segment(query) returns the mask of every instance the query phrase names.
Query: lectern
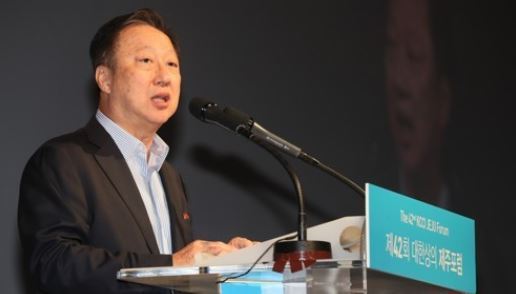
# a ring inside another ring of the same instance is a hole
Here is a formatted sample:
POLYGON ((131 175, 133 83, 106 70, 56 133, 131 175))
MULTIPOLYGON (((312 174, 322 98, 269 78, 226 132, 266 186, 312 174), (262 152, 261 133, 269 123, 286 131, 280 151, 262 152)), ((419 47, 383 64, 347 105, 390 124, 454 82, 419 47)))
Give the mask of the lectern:
POLYGON ((199 260, 195 266, 183 267, 128 268, 118 271, 118 280, 160 287, 193 293, 300 293, 328 294, 347 293, 476 293, 476 276, 474 234, 474 222, 464 217, 373 185, 367 184, 366 189, 366 216, 345 217, 309 228, 307 232, 310 238, 330 242, 332 250, 332 259, 320 260, 306 268, 293 272, 288 264, 282 273, 273 271, 273 253, 267 250, 271 245, 287 236, 281 236, 223 256, 199 260), (241 275, 249 270, 255 264, 247 274, 241 275))

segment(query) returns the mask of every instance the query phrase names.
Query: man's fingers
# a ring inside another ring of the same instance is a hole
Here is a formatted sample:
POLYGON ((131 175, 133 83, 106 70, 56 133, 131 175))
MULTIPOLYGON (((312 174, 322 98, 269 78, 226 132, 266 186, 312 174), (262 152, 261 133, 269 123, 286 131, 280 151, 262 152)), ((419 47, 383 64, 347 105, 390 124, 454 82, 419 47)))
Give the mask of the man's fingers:
POLYGON ((229 241, 228 244, 236 249, 240 249, 248 247, 254 245, 255 242, 252 241, 246 238, 240 237, 235 237, 229 241))
POLYGON ((185 247, 173 255, 173 264, 177 266, 186 265, 191 265, 203 259, 209 258, 211 256, 217 256, 225 254, 243 248, 248 247, 254 244, 253 242, 245 238, 239 237, 235 237, 227 244, 223 242, 218 241, 214 241, 196 240, 189 244, 185 247))
POLYGON ((233 251, 237 249, 236 248, 232 246, 222 242, 209 242, 208 247, 207 245, 206 251, 214 255, 218 255, 228 253, 233 251))

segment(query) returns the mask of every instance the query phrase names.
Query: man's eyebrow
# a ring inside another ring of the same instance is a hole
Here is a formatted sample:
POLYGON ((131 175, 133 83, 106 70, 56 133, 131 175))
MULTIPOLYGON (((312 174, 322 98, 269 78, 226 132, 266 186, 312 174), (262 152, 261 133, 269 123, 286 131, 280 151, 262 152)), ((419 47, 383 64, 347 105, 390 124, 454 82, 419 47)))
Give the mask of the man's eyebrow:
MULTIPOLYGON (((138 48, 137 46, 136 51, 146 50, 148 50, 146 49, 151 50, 155 51, 156 49, 153 47, 148 45, 144 45, 139 47, 138 48)), ((166 52, 175 53, 175 50, 173 49, 169 50, 166 52)))

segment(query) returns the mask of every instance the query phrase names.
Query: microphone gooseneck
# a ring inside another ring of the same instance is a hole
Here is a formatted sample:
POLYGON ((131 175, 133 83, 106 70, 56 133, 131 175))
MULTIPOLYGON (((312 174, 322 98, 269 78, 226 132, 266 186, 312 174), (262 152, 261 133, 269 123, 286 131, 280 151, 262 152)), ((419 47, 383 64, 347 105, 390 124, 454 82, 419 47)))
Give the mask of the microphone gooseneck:
POLYGON ((301 183, 298 176, 292 167, 289 163, 280 153, 273 149, 258 138, 251 136, 250 139, 258 145, 267 151, 277 159, 287 172, 291 179, 295 189, 298 200, 298 227, 297 232, 298 240, 306 241, 307 235, 306 215, 304 203, 304 194, 302 188, 301 183))

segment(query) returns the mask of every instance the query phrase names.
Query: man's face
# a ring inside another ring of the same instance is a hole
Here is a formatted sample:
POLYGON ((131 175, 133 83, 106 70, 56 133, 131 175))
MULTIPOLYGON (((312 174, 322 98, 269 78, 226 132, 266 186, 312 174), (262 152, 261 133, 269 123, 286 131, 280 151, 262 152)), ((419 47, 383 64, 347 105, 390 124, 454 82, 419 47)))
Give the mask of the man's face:
POLYGON ((386 73, 389 122, 403 168, 410 170, 423 169, 427 163, 439 156, 442 141, 443 131, 447 121, 449 94, 443 80, 436 72, 433 41, 430 32, 427 1, 416 1, 391 0, 389 4, 388 41, 386 63, 386 73))
POLYGON ((181 79, 177 54, 171 41, 164 33, 148 25, 135 24, 125 28, 120 32, 115 44, 113 58, 110 66, 98 66, 96 73, 96 78, 101 90, 100 110, 127 131, 134 135, 153 133, 173 115, 177 109, 179 100, 181 79))

